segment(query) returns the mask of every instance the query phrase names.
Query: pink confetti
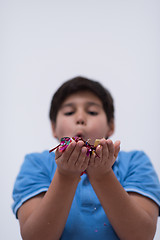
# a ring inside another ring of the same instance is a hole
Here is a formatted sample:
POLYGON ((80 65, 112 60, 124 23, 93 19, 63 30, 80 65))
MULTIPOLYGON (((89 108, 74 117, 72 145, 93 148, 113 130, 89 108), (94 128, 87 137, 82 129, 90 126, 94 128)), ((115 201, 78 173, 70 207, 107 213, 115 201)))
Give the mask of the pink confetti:
POLYGON ((59 148, 59 151, 63 152, 73 140, 76 142, 80 141, 80 140, 84 142, 84 146, 87 148, 87 152, 86 154, 87 156, 91 156, 93 153, 96 154, 97 157, 99 157, 96 152, 96 146, 92 145, 88 142, 90 140, 86 141, 81 138, 82 137, 75 136, 77 137, 68 138, 70 137, 65 137, 61 138, 60 144, 53 148, 54 149, 49 150, 49 154, 50 153, 58 148, 59 148))

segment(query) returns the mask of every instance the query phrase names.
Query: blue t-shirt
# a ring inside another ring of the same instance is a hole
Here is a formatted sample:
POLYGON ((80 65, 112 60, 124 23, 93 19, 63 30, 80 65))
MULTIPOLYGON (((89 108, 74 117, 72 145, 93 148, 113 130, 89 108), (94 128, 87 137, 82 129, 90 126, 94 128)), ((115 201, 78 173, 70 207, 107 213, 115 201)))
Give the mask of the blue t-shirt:
MULTIPOLYGON (((91 240, 104 239, 113 240, 119 239, 111 225, 95 193, 86 174, 81 177, 81 181, 78 184, 67 221, 62 235, 61 240, 84 240, 93 239, 91 240)), ((113 166, 114 173, 124 189, 128 192, 136 192, 151 199, 160 206, 160 184, 155 171, 148 157, 141 151, 122 152, 122 150, 119 154, 117 159, 113 166)), ((53 152, 45 151, 41 153, 34 153, 26 155, 25 159, 22 165, 19 173, 16 179, 13 191, 13 198, 14 202, 12 206, 13 211, 17 218, 17 211, 24 202, 42 192, 46 192, 48 190, 56 169, 55 156, 53 152)))

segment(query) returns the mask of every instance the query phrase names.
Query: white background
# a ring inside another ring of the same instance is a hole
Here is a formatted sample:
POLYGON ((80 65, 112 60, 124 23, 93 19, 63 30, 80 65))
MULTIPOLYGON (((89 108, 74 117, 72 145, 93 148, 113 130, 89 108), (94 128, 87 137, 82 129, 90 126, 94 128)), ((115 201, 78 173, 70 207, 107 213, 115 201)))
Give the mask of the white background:
MULTIPOLYGON (((109 0, 53 1, 46 0, 44 1, 0 0, 0 116, 0 144, 1 148, 0 187, 1 191, 0 206, 0 223, 1 227, 0 239, 20 239, 18 222, 12 213, 11 208, 12 200, 11 195, 14 181, 26 153, 49 149, 57 144, 52 135, 48 115, 51 98, 53 93, 64 81, 77 75, 81 75, 98 80, 110 90, 115 100, 116 112, 116 131, 112 139, 120 139, 122 143, 120 147, 124 150, 144 150, 150 157, 160 178, 159 150, 160 118, 159 96, 160 86, 159 80, 160 74, 159 64, 160 60, 160 0, 154 0, 109 0)), ((155 240, 160 239, 160 223, 159 221, 155 240)))

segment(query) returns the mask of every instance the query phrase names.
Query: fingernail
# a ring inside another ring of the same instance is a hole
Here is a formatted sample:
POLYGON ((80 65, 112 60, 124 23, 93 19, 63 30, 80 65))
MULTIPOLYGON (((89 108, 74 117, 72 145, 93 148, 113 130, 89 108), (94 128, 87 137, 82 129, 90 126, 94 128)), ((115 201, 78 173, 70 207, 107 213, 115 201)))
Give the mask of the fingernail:
POLYGON ((86 148, 84 146, 81 150, 82 153, 85 153, 86 152, 86 148))
POLYGON ((97 146, 97 150, 100 150, 101 152, 102 147, 103 146, 99 145, 97 146))

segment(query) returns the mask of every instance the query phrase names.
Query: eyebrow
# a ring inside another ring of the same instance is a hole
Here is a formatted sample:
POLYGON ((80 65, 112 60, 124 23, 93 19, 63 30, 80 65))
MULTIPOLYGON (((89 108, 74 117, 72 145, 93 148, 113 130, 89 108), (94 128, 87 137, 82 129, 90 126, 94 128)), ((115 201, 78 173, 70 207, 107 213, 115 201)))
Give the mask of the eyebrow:
MULTIPOLYGON (((101 108, 103 107, 99 104, 95 102, 87 102, 86 105, 91 106, 96 106, 101 108)), ((73 107, 77 104, 71 103, 65 103, 67 104, 62 104, 61 109, 62 109, 66 107, 73 107)))

